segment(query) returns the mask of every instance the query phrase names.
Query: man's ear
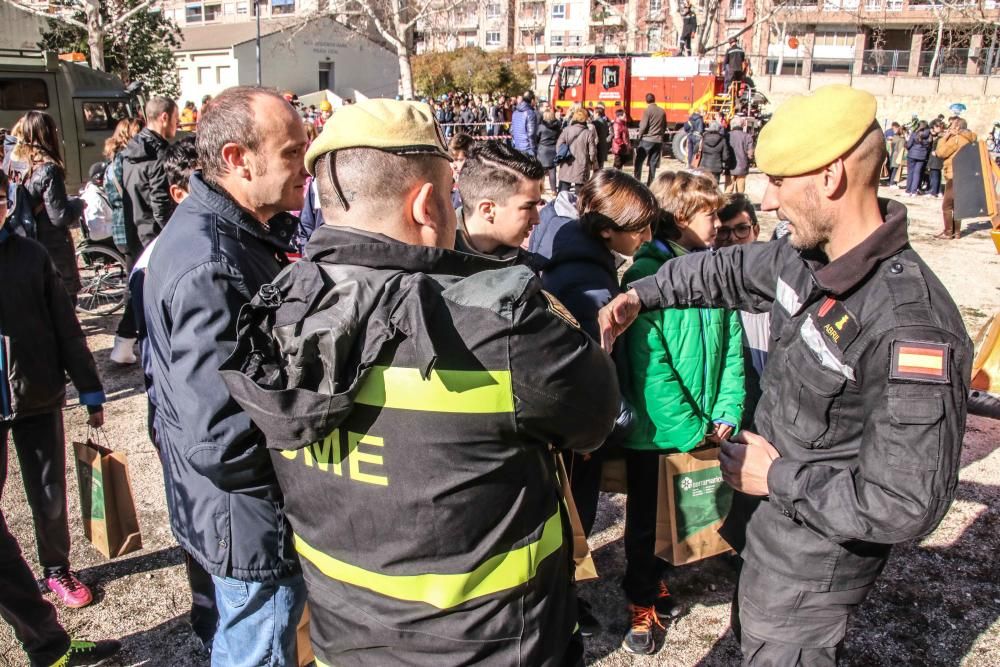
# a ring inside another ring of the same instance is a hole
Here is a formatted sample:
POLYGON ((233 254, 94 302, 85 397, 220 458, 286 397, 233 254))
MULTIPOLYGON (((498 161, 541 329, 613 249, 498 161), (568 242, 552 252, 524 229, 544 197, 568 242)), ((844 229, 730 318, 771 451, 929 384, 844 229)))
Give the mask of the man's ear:
POLYGON ((821 172, 822 181, 819 189, 822 195, 829 199, 834 199, 843 193, 847 186, 847 175, 843 158, 839 158, 828 165, 821 172))
POLYGON ((436 228, 434 197, 434 185, 429 182, 425 182, 416 192, 411 205, 411 216, 413 220, 417 225, 428 226, 432 228, 436 228))
POLYGON ((251 176, 251 170, 249 165, 244 147, 234 143, 226 143, 221 150, 222 159, 229 172, 236 174, 245 179, 249 180, 251 176))
POLYGON ((482 199, 476 204, 476 210, 480 217, 489 221, 492 222, 495 216, 496 203, 491 200, 482 199))

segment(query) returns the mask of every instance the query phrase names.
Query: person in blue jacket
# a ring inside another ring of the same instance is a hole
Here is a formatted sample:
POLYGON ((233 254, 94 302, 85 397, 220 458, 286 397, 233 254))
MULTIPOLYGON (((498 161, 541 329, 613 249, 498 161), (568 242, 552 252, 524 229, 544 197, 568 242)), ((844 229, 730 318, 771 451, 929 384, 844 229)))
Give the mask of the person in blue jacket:
POLYGON ((536 157, 537 147, 538 115, 534 107, 534 94, 528 90, 523 96, 512 115, 510 128, 511 128, 512 141, 514 148, 532 157, 536 157))

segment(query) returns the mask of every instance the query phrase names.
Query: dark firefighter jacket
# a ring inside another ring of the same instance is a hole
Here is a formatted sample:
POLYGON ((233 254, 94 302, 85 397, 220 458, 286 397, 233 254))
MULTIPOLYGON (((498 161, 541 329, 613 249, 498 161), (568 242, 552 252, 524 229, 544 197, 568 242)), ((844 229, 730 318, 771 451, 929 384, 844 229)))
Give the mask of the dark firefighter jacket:
POLYGON ((597 447, 611 430, 620 399, 612 361, 540 289, 540 283, 528 267, 492 268, 504 264, 448 250, 412 246, 357 230, 324 226, 311 237, 307 257, 284 271, 242 312, 237 350, 221 369, 233 396, 266 434, 305 575, 312 617, 312 640, 320 662, 331 665, 560 665, 577 621, 571 581, 571 540, 554 473, 551 447, 587 452, 597 447))
POLYGON ((799 253, 784 239, 692 255, 665 263, 656 275, 632 283, 645 308, 709 306, 771 313, 771 345, 755 419, 760 433, 781 453, 768 472, 769 497, 757 500, 738 494, 722 534, 741 552, 748 566, 814 591, 846 590, 871 584, 881 570, 893 544, 923 536, 936 527, 954 498, 966 412, 972 348, 958 311, 948 292, 907 242, 905 206, 882 201, 884 222, 867 240, 831 263, 815 251, 799 253))

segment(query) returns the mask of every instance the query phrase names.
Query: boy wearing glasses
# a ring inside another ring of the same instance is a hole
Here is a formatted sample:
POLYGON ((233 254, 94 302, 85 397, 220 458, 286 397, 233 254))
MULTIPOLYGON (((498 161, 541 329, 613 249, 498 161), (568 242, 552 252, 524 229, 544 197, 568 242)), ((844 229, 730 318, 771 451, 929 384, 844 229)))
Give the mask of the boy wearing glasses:
MULTIPOLYGON (((760 381, 767 358, 770 326, 770 314, 740 311, 743 328, 743 339, 746 392, 746 400, 742 428, 748 428, 752 422, 757 403, 761 395, 760 381)), ((723 207, 718 211, 719 223, 715 240, 715 249, 736 245, 750 244, 757 241, 760 231, 754 205, 746 195, 741 193, 727 194, 723 207)))

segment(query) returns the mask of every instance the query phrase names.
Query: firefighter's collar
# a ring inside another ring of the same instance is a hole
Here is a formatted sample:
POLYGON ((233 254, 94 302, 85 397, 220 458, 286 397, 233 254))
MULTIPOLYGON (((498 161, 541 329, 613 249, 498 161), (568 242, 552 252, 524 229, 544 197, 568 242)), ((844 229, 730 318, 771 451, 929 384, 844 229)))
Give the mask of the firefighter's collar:
POLYGON ((814 273, 817 283, 826 293, 838 296, 846 294, 867 278, 879 263, 901 251, 909 244, 907 230, 907 212, 906 207, 892 200, 878 199, 884 222, 866 239, 836 260, 822 265, 818 262, 810 262, 814 267, 814 273))

